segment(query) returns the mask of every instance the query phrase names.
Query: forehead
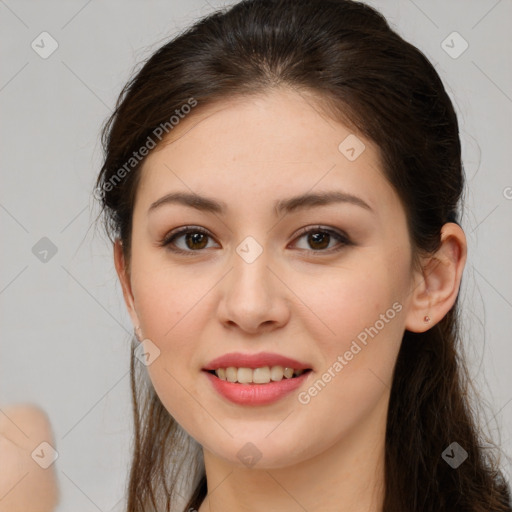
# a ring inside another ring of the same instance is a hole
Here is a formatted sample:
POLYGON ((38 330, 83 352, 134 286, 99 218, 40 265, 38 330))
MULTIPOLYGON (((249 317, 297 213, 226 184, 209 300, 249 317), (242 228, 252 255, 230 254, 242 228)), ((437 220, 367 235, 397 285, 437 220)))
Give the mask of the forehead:
MULTIPOLYGON (((318 100, 308 94, 287 89, 278 89, 267 93, 228 99, 204 106, 199 105, 174 126, 163 141, 147 160, 155 160, 168 146, 185 151, 192 157, 190 149, 194 149, 195 157, 208 157, 212 155, 229 154, 230 159, 252 164, 259 161, 271 161, 285 162, 291 158, 302 162, 308 155, 317 159, 320 153, 326 158, 330 155, 339 153, 338 145, 349 135, 355 136, 350 129, 341 123, 330 118, 326 115, 318 100)), ((371 145, 371 152, 377 156, 378 149, 365 139, 365 146, 371 145)), ((356 136, 361 142, 364 137, 356 136)))
POLYGON ((246 201, 259 201, 271 195, 280 198, 303 193, 316 188, 325 190, 341 186, 348 193, 364 195, 370 203, 376 202, 383 193, 393 193, 381 170, 379 150, 371 141, 354 133, 345 125, 328 117, 311 97, 288 90, 278 90, 266 94, 223 101, 204 107, 199 106, 175 126, 166 138, 144 161, 139 186, 147 204, 165 193, 176 189, 216 196, 228 202, 236 198, 242 198, 246 201))

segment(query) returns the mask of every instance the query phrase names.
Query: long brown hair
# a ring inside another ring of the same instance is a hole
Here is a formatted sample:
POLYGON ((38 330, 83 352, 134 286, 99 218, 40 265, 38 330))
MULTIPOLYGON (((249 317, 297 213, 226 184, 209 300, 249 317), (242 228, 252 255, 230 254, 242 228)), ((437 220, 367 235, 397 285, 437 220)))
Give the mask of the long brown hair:
MULTIPOLYGON (((424 54, 393 31, 380 13, 358 0, 246 0, 205 17, 156 51, 124 88, 101 134, 106 157, 96 183, 106 227, 112 240, 120 238, 128 268, 133 207, 138 184, 140 164, 131 160, 133 153, 151 141, 162 125, 170 129, 169 117, 193 99, 199 108, 224 99, 262 93, 279 86, 311 94, 328 114, 374 142, 381 151, 384 174, 398 193, 407 215, 409 232, 416 256, 421 253, 431 253, 439 247, 441 228, 445 222, 460 222, 460 202, 464 184, 457 116, 438 74, 424 54)), ((461 355, 458 302, 436 326, 421 334, 405 332, 395 368, 387 419, 384 512, 510 511, 510 495, 492 452, 483 448, 483 432, 476 422, 475 406, 470 399, 471 382, 461 355), (468 459, 454 470, 440 456, 454 440, 468 452, 468 459)), ((174 420, 160 402, 141 364, 135 364, 133 354, 131 364, 134 423, 134 449, 128 489, 127 512, 168 511, 184 498, 184 509, 198 508, 208 491, 199 447, 174 420), (178 485, 182 480, 192 485, 188 496, 180 496, 178 485)))

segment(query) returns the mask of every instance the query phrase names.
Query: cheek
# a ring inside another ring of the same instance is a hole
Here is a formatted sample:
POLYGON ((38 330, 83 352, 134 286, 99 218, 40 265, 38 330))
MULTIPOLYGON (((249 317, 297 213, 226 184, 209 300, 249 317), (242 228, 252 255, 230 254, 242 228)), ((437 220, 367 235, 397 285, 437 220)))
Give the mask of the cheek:
MULTIPOLYGON (((334 270, 320 282, 304 282, 300 294, 307 298, 307 304, 314 314, 312 318, 316 319, 317 331, 322 327, 323 335, 320 339, 329 353, 347 349, 353 339, 361 334, 360 339, 364 339, 364 333, 376 324, 377 331, 388 332, 391 323, 400 325, 398 311, 401 307, 402 288, 405 288, 405 280, 396 273, 391 271, 386 264, 375 259, 366 265, 360 261, 357 266, 334 270)), ((400 332, 400 327, 394 331, 400 332)))
MULTIPOLYGON (((380 272, 374 265, 372 273, 363 278, 341 277, 328 280, 328 285, 322 293, 310 293, 308 297, 318 315, 328 325, 329 331, 316 319, 316 332, 324 335, 315 337, 315 346, 323 361, 306 387, 296 398, 299 403, 296 417, 301 418, 304 426, 296 429, 309 439, 306 456, 310 456, 351 432, 355 426, 373 422, 377 408, 385 416, 387 396, 390 390, 394 366, 401 342, 403 331, 403 306, 391 283, 391 278, 384 268, 380 272), (322 418, 322 435, 310 437, 314 430, 310 423, 313 418, 322 418)), ((300 450, 302 442, 290 421, 290 438, 299 440, 295 449, 300 450)))
POLYGON ((325 417, 339 416, 347 429, 350 424, 360 421, 390 389, 395 361, 400 347, 404 326, 402 292, 406 287, 407 277, 402 269, 402 274, 390 270, 391 260, 375 258, 367 261, 359 260, 357 265, 344 268, 332 273, 329 279, 323 280, 323 286, 309 287, 308 304, 318 317, 311 320, 310 333, 317 332, 315 340, 322 363, 312 384, 299 399, 311 413, 325 417))
POLYGON ((144 337, 150 339, 159 350, 159 355, 147 368, 153 387, 165 407, 178 422, 189 426, 193 417, 201 414, 197 400, 193 399, 198 371, 198 358, 200 341, 204 339, 207 326, 212 317, 207 293, 219 279, 214 276, 208 278, 198 277, 198 273, 191 270, 154 266, 152 271, 147 270, 138 274, 133 274, 133 292, 137 299, 136 307, 144 337))
MULTIPOLYGON (((201 298, 209 288, 207 279, 199 279, 192 274, 176 268, 155 268, 153 271, 138 275, 133 278, 133 288, 136 299, 136 308, 144 335, 158 343, 166 344, 168 340, 176 338, 175 332, 181 329, 184 322, 189 330, 197 324, 188 325, 188 317, 196 315, 196 322, 197 318, 196 309, 200 306, 201 298)), ((186 345, 185 339, 182 345, 186 345)))

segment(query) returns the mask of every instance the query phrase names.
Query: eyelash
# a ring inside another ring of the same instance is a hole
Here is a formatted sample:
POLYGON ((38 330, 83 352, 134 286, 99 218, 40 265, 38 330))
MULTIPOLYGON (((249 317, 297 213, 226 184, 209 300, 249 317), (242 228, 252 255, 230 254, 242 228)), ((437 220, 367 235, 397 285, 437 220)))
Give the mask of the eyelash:
MULTIPOLYGON (((344 233, 335 231, 321 226, 314 226, 312 227, 302 228, 295 239, 295 241, 310 233, 326 233, 333 237, 339 242, 338 246, 330 249, 322 250, 304 249, 302 250, 316 255, 337 253, 347 246, 354 245, 344 233)), ((171 247, 172 243, 178 238, 189 233, 200 233, 212 238, 213 238, 207 230, 197 226, 188 226, 169 233, 159 244, 160 247, 165 247, 172 252, 189 256, 193 256, 197 253, 204 251, 206 249, 190 250, 183 250, 175 247, 171 247)))

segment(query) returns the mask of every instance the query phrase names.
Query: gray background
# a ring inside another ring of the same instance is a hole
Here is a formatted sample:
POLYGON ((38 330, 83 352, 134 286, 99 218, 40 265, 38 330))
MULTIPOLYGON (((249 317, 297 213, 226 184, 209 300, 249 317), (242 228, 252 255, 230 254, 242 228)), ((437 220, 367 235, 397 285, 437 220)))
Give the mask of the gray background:
MULTIPOLYGON (((2 240, 2 263, 0 267, 0 306, 2 326, 0 365, 0 407, 17 402, 32 402, 44 407, 52 420, 59 457, 56 464, 61 490, 59 512, 120 511, 128 466, 131 425, 128 369, 131 328, 113 266, 112 251, 104 235, 92 226, 98 210, 90 193, 102 158, 98 132, 135 65, 150 55, 164 40, 222 4, 218 1, 46 1, 0 0, 0 54, 1 162, 0 217, 2 240), (30 47, 43 30, 51 34, 60 46, 45 60, 30 47), (57 247, 57 253, 42 263, 31 249, 45 236, 57 247)), ((512 455, 512 337, 512 276, 509 266, 512 259, 512 174, 510 166, 512 95, 511 36, 512 0, 400 0, 374 2, 400 34, 421 49, 436 66, 456 107, 459 117, 468 184, 463 225, 469 241, 469 257, 463 280, 462 297, 466 346, 478 390, 491 407, 483 419, 499 443, 496 430, 499 426, 504 452, 512 455), (457 35, 443 43, 454 30, 470 45, 464 53, 454 59, 463 42, 457 35)), ((510 459, 502 464, 510 479, 512 475, 510 459)))

